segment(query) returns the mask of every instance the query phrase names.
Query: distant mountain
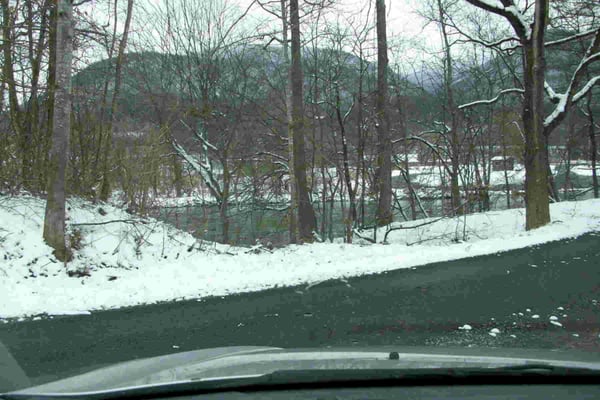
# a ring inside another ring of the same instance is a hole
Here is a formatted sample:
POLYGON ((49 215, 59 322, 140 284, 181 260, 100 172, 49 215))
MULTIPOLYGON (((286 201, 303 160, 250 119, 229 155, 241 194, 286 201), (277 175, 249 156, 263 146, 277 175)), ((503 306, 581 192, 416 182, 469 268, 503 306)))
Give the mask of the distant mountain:
MULTIPOLYGON (((268 101, 270 91, 285 90, 287 71, 281 47, 244 46, 213 56, 165 54, 156 52, 127 53, 123 70, 119 103, 121 113, 135 119, 146 119, 153 116, 148 107, 149 97, 182 99, 194 97, 200 102, 205 96, 213 102, 235 101, 235 95, 242 90, 240 84, 253 85, 251 94, 258 101, 268 101)), ((314 77, 318 75, 318 85, 327 80, 335 80, 340 86, 342 97, 347 98, 358 86, 360 59, 354 55, 329 49, 304 49, 303 60, 306 86, 308 94, 314 77)), ((111 99, 114 82, 114 60, 103 59, 90 65, 75 75, 73 80, 76 96, 76 106, 88 106, 101 103, 105 83, 108 79, 108 99, 111 99)), ((428 95, 410 79, 393 75, 390 79, 391 83, 399 86, 404 96, 419 97, 428 95)), ((363 60, 364 86, 367 92, 375 88, 376 65, 363 60)))

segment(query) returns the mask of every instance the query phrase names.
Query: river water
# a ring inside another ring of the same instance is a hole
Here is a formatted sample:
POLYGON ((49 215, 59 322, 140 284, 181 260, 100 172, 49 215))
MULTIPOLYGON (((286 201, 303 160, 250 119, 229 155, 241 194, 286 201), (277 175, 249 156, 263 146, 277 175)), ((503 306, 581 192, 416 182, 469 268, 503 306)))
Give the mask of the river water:
MULTIPOLYGON (((285 245, 289 240, 286 204, 231 204, 229 214, 229 243, 236 245, 254 245, 257 239, 264 243, 271 242, 276 246, 285 245)), ((190 233, 199 238, 209 241, 223 242, 222 223, 220 218, 218 206, 211 204, 199 204, 171 207, 164 207, 154 212, 154 216, 190 233)), ((344 215, 347 211, 348 203, 337 200, 332 202, 328 202, 324 210, 320 202, 315 202, 314 206, 317 218, 317 229, 320 236, 325 240, 345 236, 344 215)), ((430 217, 441 216, 443 211, 447 213, 450 208, 449 199, 429 199, 422 201, 422 206, 430 217)), ((400 200, 394 209, 395 221, 401 221, 411 217, 410 205, 407 200, 400 200)), ((491 209, 506 209, 507 204, 505 195, 500 192, 491 192, 491 209)), ((372 225, 376 205, 373 201, 364 203, 364 226, 368 227, 372 225)), ((523 198, 513 198, 511 200, 511 207, 523 207, 523 198)), ((479 211, 479 204, 471 204, 471 212, 479 211)), ((423 218, 427 216, 417 209, 417 218, 423 218)), ((363 221, 362 214, 362 209, 359 205, 359 221, 363 221)))

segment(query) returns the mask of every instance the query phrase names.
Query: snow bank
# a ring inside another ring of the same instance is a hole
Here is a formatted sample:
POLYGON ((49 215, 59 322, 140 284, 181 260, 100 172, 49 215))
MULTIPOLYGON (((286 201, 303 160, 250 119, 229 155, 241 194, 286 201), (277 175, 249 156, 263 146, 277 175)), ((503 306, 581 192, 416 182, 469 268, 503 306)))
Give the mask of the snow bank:
MULTIPOLYGON (((256 253, 246 248, 238 248, 201 241, 169 225, 150 218, 142 219, 106 204, 95 205, 79 200, 69 202, 70 226, 81 233, 72 235, 74 243, 81 236, 81 249, 76 251, 74 260, 66 266, 56 261, 42 239, 44 202, 36 197, 0 197, 0 319, 45 314, 81 314, 89 311, 180 299, 189 299, 260 290, 277 286, 305 284, 310 285, 329 279, 368 274, 514 249, 575 236, 600 229, 600 200, 552 204, 552 224, 529 233, 524 230, 524 210, 518 209, 470 215, 465 218, 445 219, 414 229, 392 231, 386 245, 358 241, 354 244, 328 243, 289 247, 256 253)), ((427 220, 394 225, 407 227, 422 224, 427 220)), ((380 228, 377 236, 380 241, 386 232, 380 228)))
MULTIPOLYGON (((582 164, 584 165, 576 165, 571 168, 571 173, 581 176, 590 177, 593 175, 593 169, 591 165, 587 164, 582 164)), ((597 167, 596 170, 597 175, 600 175, 600 167, 597 167)))

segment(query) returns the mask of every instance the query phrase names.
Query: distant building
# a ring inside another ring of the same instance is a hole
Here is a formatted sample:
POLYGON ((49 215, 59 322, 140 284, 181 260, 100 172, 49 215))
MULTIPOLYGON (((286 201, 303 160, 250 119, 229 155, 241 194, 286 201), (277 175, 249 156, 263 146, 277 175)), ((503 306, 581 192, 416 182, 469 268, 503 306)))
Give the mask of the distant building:
POLYGON ((515 162, 515 158, 512 156, 495 156, 491 158, 492 166, 492 170, 495 171, 506 171, 504 170, 510 171, 514 170, 515 162))

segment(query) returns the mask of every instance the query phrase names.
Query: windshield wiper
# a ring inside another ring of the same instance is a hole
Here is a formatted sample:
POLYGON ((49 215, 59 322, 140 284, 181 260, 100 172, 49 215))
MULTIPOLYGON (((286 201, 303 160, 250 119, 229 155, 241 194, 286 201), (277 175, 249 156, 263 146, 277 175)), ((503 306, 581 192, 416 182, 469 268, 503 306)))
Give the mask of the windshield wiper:
POLYGON ((383 386, 426 386, 456 384, 470 385, 493 384, 514 384, 518 383, 541 384, 575 383, 580 384, 597 384, 600 380, 600 370, 580 367, 567 367, 541 363, 534 363, 490 368, 427 368, 405 369, 331 369, 283 370, 261 375, 249 375, 230 377, 200 378, 193 380, 93 392, 71 393, 12 393, 0 395, 4 400, 60 400, 64 399, 75 400, 107 400, 119 398, 130 398, 147 396, 174 395, 194 393, 198 394, 227 391, 261 391, 317 388, 383 386))

